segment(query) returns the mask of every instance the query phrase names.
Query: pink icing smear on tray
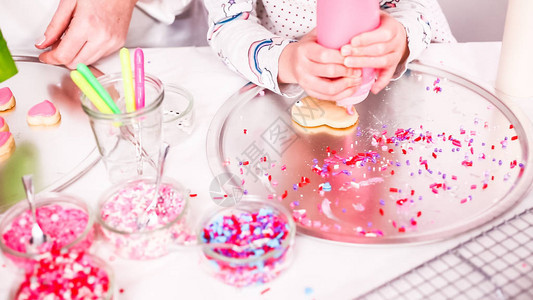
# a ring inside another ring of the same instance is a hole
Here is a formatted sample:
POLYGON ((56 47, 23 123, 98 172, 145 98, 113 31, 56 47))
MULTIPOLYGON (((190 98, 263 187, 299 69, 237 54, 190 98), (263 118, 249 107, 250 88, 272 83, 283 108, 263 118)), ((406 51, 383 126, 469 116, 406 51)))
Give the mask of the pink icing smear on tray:
MULTIPOLYGON (((9 132, 0 132, 0 146, 3 146, 8 140, 11 136, 11 133, 9 132)), ((0 123, 0 127, 2 127, 3 126, 1 122, 0 123)))
POLYGON ((44 100, 44 101, 37 104, 32 107, 28 112, 29 117, 36 116, 51 116, 55 114, 56 112, 56 108, 53 103, 48 100, 44 100))
POLYGON ((3 87, 5 88, 0 88, 0 105, 4 105, 5 104, 10 100, 13 95, 11 90, 7 87, 3 87))

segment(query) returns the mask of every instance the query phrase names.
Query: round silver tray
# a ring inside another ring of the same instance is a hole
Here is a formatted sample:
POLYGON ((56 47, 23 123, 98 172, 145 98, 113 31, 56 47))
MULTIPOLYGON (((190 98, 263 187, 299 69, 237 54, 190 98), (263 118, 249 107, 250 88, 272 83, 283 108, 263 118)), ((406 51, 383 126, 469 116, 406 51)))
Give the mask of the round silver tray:
MULTIPOLYGON (((532 183, 531 156, 532 128, 525 117, 495 96, 490 89, 444 70, 413 63, 405 74, 377 95, 371 95, 356 107, 361 119, 354 127, 346 130, 333 130, 325 127, 308 129, 299 126, 291 120, 290 109, 296 99, 289 99, 249 84, 228 100, 217 113, 210 126, 207 138, 207 151, 210 168, 216 178, 223 178, 224 199, 235 202, 240 199, 239 190, 245 197, 270 201, 279 201, 293 213, 300 233, 332 241, 363 244, 377 244, 422 242, 448 238, 479 226, 497 217, 520 201, 532 183), (324 169, 327 162, 330 169, 324 169)), ((300 113, 309 119, 325 113, 311 105, 301 108, 300 113)))
POLYGON ((14 56, 18 70, 18 74, 6 81, 0 83, 0 87, 10 87, 16 99, 16 105, 13 109, 0 113, 7 122, 14 137, 16 146, 15 151, 8 159, 0 164, 2 185, 11 184, 8 192, 2 194, 0 198, 0 212, 15 201, 20 200, 20 195, 24 193, 20 178, 13 178, 12 170, 17 168, 36 169, 34 180, 37 192, 46 191, 60 191, 80 177, 99 161, 100 156, 97 150, 94 138, 88 120, 81 107, 79 100, 79 91, 70 78, 68 69, 58 66, 43 64, 36 57, 22 56, 14 56), (34 105, 44 100, 49 100, 54 103, 61 113, 61 121, 57 126, 43 127, 30 127, 26 121, 26 113, 34 105))

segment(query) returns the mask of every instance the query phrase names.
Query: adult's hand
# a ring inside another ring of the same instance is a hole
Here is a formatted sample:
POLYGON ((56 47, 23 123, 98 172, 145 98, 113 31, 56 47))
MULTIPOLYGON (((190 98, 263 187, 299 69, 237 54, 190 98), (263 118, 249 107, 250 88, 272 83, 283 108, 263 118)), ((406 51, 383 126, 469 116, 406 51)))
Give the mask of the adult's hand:
POLYGON ((137 0, 60 0, 59 6, 45 32, 42 41, 35 45, 38 49, 44 49, 51 46, 51 49, 40 54, 39 59, 43 62, 56 65, 64 65, 71 69, 75 69, 78 63, 91 64, 99 59, 112 53, 124 45, 134 6, 137 0))
POLYGON ((339 50, 328 49, 318 44, 316 36, 316 30, 313 30, 297 42, 291 43, 285 47, 279 59, 278 81, 281 83, 297 83, 305 90, 308 95, 321 99, 335 101, 340 100, 352 95, 359 88, 361 81, 361 70, 347 67, 343 64, 345 58, 341 55, 339 50))

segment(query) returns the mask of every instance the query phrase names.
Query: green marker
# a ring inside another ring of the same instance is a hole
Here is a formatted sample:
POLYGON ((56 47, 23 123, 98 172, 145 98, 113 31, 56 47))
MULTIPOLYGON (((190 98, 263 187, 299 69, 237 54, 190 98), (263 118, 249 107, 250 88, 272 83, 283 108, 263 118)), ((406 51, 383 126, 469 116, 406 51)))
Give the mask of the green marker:
POLYGON ((121 112, 120 110, 109 94, 95 77, 86 65, 79 63, 77 66, 77 70, 87 81, 93 88, 111 110, 115 114, 120 114, 121 112))
POLYGON ((0 83, 10 78, 15 75, 18 71, 8 48, 7 49, 7 44, 3 37, 3 36, 0 30, 0 83))

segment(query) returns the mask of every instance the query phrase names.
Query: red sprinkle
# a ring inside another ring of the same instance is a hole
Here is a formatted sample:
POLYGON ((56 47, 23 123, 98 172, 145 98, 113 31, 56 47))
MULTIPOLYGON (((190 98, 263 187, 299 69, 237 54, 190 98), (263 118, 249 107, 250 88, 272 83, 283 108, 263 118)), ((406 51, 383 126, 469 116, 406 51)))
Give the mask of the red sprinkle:
POLYGON ((264 289, 263 292, 262 290, 260 294, 262 295, 266 293, 271 289, 269 288, 264 289))
POLYGON ((511 140, 517 140, 518 138, 518 136, 515 136, 511 137, 511 140))
POLYGON ((398 189, 396 188, 390 188, 390 192, 394 192, 394 193, 398 192, 398 189))
POLYGON ((193 197, 197 197, 197 194, 191 194, 188 196, 193 197))

